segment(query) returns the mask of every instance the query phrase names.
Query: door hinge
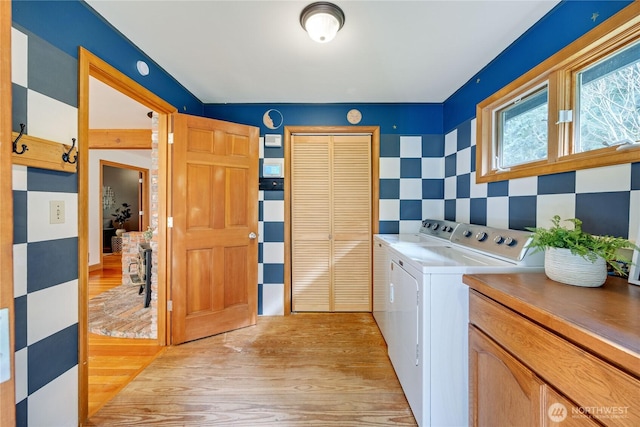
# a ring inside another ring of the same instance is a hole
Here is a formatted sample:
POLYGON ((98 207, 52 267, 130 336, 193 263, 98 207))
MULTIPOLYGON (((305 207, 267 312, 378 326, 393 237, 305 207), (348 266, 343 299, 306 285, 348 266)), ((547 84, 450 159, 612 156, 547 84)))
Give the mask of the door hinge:
POLYGON ((167 303, 167 311, 171 312, 173 308, 172 300, 168 300, 167 303))
POLYGON ((173 217, 168 217, 167 220, 167 228, 173 228, 173 217))
POLYGON ((139 216, 143 216, 144 215, 144 211, 139 211, 138 215, 139 213, 139 216))
POLYGON ((559 110, 558 115, 558 120, 556 124, 565 123, 569 123, 573 121, 572 112, 573 114, 572 110, 559 110))
POLYGON ((174 142, 174 135, 173 133, 169 133, 168 136, 168 144, 173 144, 174 142))
POLYGON ((143 183, 143 179, 141 178, 139 178, 139 183, 143 183))

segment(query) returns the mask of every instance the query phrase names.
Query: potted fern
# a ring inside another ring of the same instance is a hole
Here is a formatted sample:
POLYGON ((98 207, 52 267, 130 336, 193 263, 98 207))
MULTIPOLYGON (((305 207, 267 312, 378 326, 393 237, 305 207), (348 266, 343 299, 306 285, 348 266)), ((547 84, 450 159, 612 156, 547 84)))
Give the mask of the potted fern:
POLYGON ((635 245, 626 239, 612 236, 595 236, 582 231, 582 221, 576 218, 564 220, 574 225, 571 229, 560 225, 561 219, 557 214, 551 220, 553 226, 549 228, 527 228, 533 232, 532 239, 528 246, 536 251, 545 250, 545 274, 552 280, 576 286, 591 287, 601 286, 605 282, 607 275, 607 263, 619 274, 625 275, 616 261, 631 262, 618 253, 618 249, 638 249, 635 245))

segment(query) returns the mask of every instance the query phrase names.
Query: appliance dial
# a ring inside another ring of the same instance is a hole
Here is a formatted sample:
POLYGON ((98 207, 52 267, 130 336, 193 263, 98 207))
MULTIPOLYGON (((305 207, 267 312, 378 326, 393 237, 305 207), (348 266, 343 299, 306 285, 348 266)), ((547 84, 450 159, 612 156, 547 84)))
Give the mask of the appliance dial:
POLYGON ((501 244, 506 240, 501 236, 499 235, 494 238, 494 242, 497 244, 501 244))
POLYGON ((439 224, 436 223, 435 225, 434 223, 432 227, 434 231, 438 229, 439 228, 439 224))
POLYGON ((470 230, 466 230, 462 233, 463 235, 463 236, 467 238, 471 236, 472 232, 470 230))
POLYGON ((517 240, 511 237, 507 237, 504 242, 507 246, 515 246, 517 244, 517 240))
POLYGON ((476 240, 480 241, 481 242, 485 240, 486 240, 487 236, 488 236, 486 232, 483 231, 476 234, 476 240))

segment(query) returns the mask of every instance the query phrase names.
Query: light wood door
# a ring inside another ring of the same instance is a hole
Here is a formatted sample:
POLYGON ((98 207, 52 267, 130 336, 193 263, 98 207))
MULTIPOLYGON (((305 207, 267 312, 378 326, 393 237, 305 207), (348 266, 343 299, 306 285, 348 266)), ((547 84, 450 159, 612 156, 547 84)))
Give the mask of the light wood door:
POLYGON ((293 135, 291 153, 292 172, 292 307, 294 311, 371 311, 371 135, 293 135))
POLYGON ((171 202, 173 221, 171 237, 172 257, 171 297, 173 302, 172 325, 172 342, 176 344, 255 324, 257 316, 257 266, 258 242, 257 238, 258 170, 258 128, 187 115, 175 114, 171 178, 172 186, 171 202))

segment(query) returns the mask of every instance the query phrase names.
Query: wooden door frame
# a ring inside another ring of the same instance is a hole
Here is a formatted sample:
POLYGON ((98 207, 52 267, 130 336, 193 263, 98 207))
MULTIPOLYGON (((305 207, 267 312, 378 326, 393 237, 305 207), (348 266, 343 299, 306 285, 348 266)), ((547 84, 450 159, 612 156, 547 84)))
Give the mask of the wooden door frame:
POLYGON ((380 126, 284 126, 284 158, 285 162, 284 193, 284 251, 284 315, 291 315, 292 293, 292 282, 291 277, 292 273, 291 226, 291 142, 292 135, 298 133, 323 135, 346 134, 371 134, 371 204, 372 208, 371 217, 371 223, 372 235, 378 233, 379 229, 379 168, 380 146, 380 126))
MULTIPOLYGON (((145 231, 149 225, 150 206, 149 199, 149 184, 148 186, 149 169, 144 168, 133 165, 125 164, 101 159, 99 163, 100 171, 98 191, 102 194, 103 182, 103 167, 108 166, 121 169, 137 171, 138 173, 142 174, 142 187, 141 194, 139 196, 143 203, 139 208, 142 208, 143 212, 142 221, 139 225, 140 230, 145 231)), ((103 264, 103 247, 104 249, 103 235, 100 233, 100 268, 103 264)), ((98 201, 99 205, 98 207, 100 214, 100 225, 104 224, 104 221, 102 203, 102 197, 100 197, 98 201)))
POLYGON ((8 331, 2 331, 9 333, 9 347, 10 379, 0 384, 0 425, 15 425, 15 396, 14 337, 15 331, 13 277, 13 222, 12 169, 12 101, 11 60, 11 44, 12 10, 10 1, 0 1, 0 247, 2 255, 0 259, 0 308, 8 308, 8 331))
POLYGON ((171 329, 166 326, 170 320, 167 311, 167 285, 170 279, 170 273, 167 258, 170 243, 166 227, 168 214, 168 208, 171 195, 168 185, 169 168, 168 147, 169 115, 177 111, 177 109, 84 48, 79 46, 78 63, 79 73, 78 140, 78 272, 79 276, 78 315, 78 373, 79 391, 78 408, 80 425, 84 424, 88 415, 88 302, 87 294, 88 280, 88 205, 89 183, 88 175, 89 161, 89 79, 93 77, 156 112, 159 118, 158 141, 159 154, 158 163, 158 263, 163 268, 158 268, 158 313, 157 317, 158 343, 164 346, 169 340, 167 335, 171 329))

